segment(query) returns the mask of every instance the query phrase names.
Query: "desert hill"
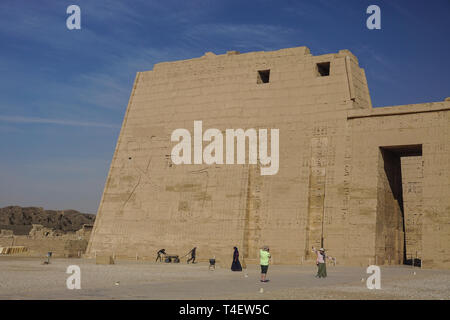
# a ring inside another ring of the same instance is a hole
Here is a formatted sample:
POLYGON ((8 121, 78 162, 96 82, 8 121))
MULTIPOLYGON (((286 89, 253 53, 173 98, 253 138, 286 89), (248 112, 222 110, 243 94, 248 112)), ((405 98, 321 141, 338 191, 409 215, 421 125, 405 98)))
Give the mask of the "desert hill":
POLYGON ((95 220, 96 215, 86 213, 82 213, 75 210, 45 210, 40 207, 31 207, 9 206, 8 207, 0 208, 0 229, 14 230, 14 234, 21 235, 28 234, 32 227, 32 224, 40 224, 48 228, 50 228, 64 232, 73 232, 79 230, 83 224, 93 224, 95 220))

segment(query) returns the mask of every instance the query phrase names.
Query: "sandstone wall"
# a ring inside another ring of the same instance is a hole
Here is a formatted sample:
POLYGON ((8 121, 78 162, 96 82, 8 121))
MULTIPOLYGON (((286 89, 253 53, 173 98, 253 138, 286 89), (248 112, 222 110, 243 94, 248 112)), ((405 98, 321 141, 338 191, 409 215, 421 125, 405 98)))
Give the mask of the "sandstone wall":
MULTIPOLYGON (((386 204, 377 201, 377 186, 380 162, 380 147, 394 147, 408 155, 408 148, 403 146, 421 146, 423 166, 423 178, 419 178, 421 183, 420 199, 411 199, 410 189, 403 190, 403 196, 406 190, 405 205, 406 227, 414 233, 414 224, 411 210, 415 207, 414 201, 421 202, 421 212, 418 217, 421 225, 421 253, 419 257, 422 261, 424 267, 450 267, 450 259, 449 247, 450 241, 450 182, 449 168, 450 162, 450 106, 449 101, 432 103, 391 107, 373 109, 369 112, 354 111, 349 113, 350 134, 353 140, 352 162, 354 171, 352 196, 354 205, 350 207, 359 221, 366 220, 367 224, 361 231, 370 235, 374 230, 371 226, 377 218, 377 209, 386 204)), ((407 244, 412 245, 410 238, 407 244)), ((404 172, 408 176, 408 168, 404 172)), ((370 237, 376 238, 376 233, 370 237)))
POLYGON ((137 74, 108 176, 87 253, 92 256, 99 253, 113 255, 119 258, 154 257, 161 247, 169 253, 185 254, 194 246, 198 246, 198 257, 205 260, 215 255, 220 262, 231 263, 233 245, 238 247, 247 262, 257 261, 259 246, 270 245, 274 263, 312 263, 310 248, 323 246, 343 264, 365 264, 389 260, 399 264, 404 251, 401 241, 404 237, 401 209, 390 188, 388 176, 383 178, 379 147, 423 144, 424 170, 423 188, 422 249, 426 266, 448 266, 445 250, 448 246, 448 207, 449 175, 443 171, 448 165, 448 102, 410 107, 381 108, 386 115, 380 117, 378 109, 372 109, 366 78, 355 57, 347 50, 320 56, 312 56, 306 46, 269 52, 216 55, 209 53, 200 58, 154 65, 154 70, 137 74), (280 168, 275 176, 260 176, 260 165, 174 165, 169 157, 174 143, 170 141, 171 132, 179 128, 186 128, 193 134, 194 120, 203 120, 203 129, 216 128, 223 132, 227 129, 276 128, 280 130, 280 168), (260 70, 270 70, 270 83, 257 83, 260 70), (316 64, 330 62, 329 76, 321 76, 316 64))
POLYGON ((58 233, 51 229, 38 225, 34 225, 29 235, 14 235, 8 230, 2 230, 0 237, 0 247, 23 246, 28 248, 27 252, 20 255, 35 256, 45 256, 50 250, 53 257, 80 257, 85 253, 90 235, 90 227, 84 227, 77 232, 69 233, 58 233))
POLYGON ((422 255, 422 233, 423 217, 422 213, 423 209, 423 194, 422 190, 423 178, 423 160, 421 156, 414 157, 406 157, 401 159, 402 163, 403 198, 404 202, 405 218, 405 229, 406 253, 407 259, 416 258, 420 258, 422 255))
MULTIPOLYGON (((335 205, 332 194, 344 177, 343 170, 335 169, 336 165, 344 162, 346 110, 367 104, 368 94, 359 92, 365 80, 357 65, 356 58, 347 51, 316 57, 311 55, 306 47, 268 52, 258 52, 238 55, 232 54, 217 56, 209 54, 197 59, 156 65, 153 71, 139 73, 136 79, 101 203, 89 252, 112 251, 118 256, 152 256, 160 247, 183 254, 195 245, 203 258, 214 256, 229 260, 234 244, 239 247, 243 256, 250 260, 256 259, 259 245, 270 244, 275 261, 294 263, 306 259, 311 245, 320 246, 322 220, 324 215, 329 223, 331 212, 340 208, 341 204, 335 205), (232 129, 265 128, 278 128, 283 133, 280 138, 280 170, 275 176, 261 176, 257 165, 170 165, 170 153, 173 145, 170 141, 171 132, 178 128, 186 128, 192 132, 193 120, 202 120, 204 128, 232 129), (330 62, 330 75, 322 77, 317 74, 316 63, 330 62), (257 84, 257 71, 270 69, 270 83, 257 84), (330 199, 324 198, 325 182, 324 166, 326 166, 330 199), (349 83, 350 76, 357 86, 349 83)), ((330 234, 341 235, 345 233, 330 226, 330 234)))

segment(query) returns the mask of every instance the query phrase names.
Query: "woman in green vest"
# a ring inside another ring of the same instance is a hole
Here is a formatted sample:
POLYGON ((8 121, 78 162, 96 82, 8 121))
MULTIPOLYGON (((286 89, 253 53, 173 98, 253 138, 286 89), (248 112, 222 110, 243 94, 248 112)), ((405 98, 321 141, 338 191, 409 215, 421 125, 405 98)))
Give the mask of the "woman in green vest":
POLYGON ((270 280, 266 280, 266 276, 269 264, 271 257, 268 246, 264 246, 264 247, 260 249, 260 255, 261 275, 261 282, 267 282, 270 280))

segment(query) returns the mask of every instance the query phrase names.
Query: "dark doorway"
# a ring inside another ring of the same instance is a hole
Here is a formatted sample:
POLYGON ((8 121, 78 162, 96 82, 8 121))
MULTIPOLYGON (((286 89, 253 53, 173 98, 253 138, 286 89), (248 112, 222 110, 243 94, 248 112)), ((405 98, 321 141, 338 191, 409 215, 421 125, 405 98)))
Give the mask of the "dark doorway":
POLYGON ((407 256, 407 244, 418 242, 411 238, 417 234, 407 234, 407 220, 405 216, 405 206, 402 173, 402 158, 407 157, 422 157, 422 145, 406 145, 404 146, 392 146, 380 147, 379 160, 377 194, 376 240, 375 260, 377 264, 398 264, 413 263, 417 264, 418 257, 407 256))

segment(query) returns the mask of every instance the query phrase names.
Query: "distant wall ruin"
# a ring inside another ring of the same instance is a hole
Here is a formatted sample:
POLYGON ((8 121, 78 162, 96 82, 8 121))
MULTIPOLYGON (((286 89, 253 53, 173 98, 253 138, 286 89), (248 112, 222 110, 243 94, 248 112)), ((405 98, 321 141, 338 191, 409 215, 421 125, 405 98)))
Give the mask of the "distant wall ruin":
POLYGON ((50 228, 46 228, 41 225, 33 224, 30 233, 27 235, 14 235, 12 230, 0 230, 0 248, 5 248, 4 254, 13 254, 29 256, 45 256, 50 250, 53 257, 81 257, 85 252, 92 229, 92 225, 84 225, 81 229, 76 232, 65 233, 56 231, 50 228), (27 248, 24 250, 5 250, 10 247, 22 247, 27 248))

